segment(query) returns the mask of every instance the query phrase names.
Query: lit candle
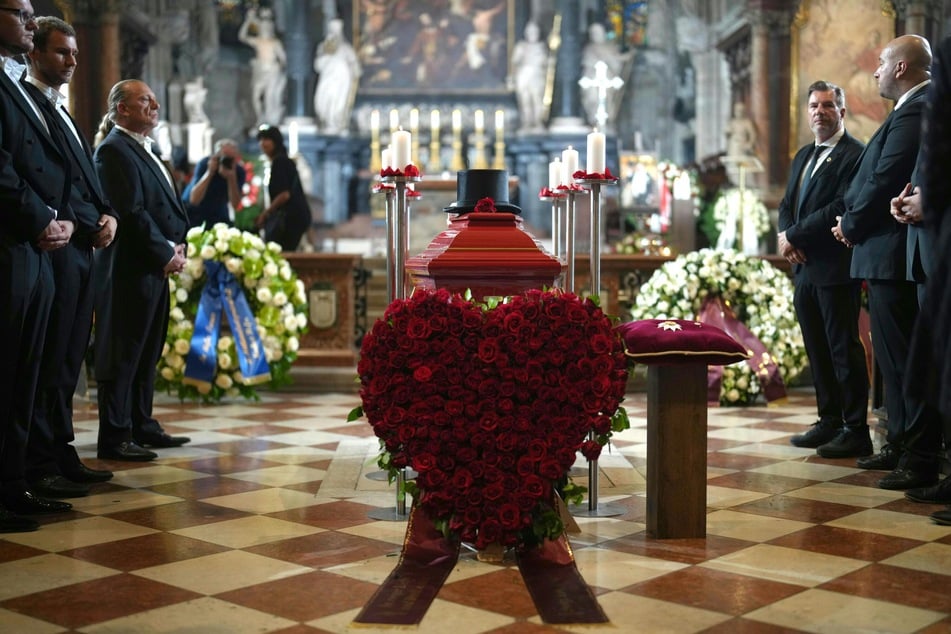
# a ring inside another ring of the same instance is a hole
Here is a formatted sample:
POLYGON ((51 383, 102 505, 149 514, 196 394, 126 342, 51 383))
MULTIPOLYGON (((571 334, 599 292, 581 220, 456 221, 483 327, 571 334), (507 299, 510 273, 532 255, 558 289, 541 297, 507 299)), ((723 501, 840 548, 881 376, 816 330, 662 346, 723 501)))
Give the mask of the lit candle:
POLYGON ((496 138, 500 141, 504 139, 504 112, 501 110, 496 110, 495 115, 495 124, 496 138))
POLYGON ((391 133, 396 131, 399 127, 399 113, 397 109, 391 109, 389 117, 390 121, 390 129, 391 133))
POLYGON ((563 175, 562 170, 562 165, 560 158, 556 157, 553 161, 549 163, 549 188, 554 191, 562 182, 563 175))
POLYGON ((437 110, 432 110, 430 115, 431 135, 433 139, 438 139, 440 131, 440 112, 437 110))
POLYGON ((289 136, 288 155, 291 157, 298 155, 299 141, 299 133, 297 121, 292 121, 289 125, 289 136))
POLYGON ((408 165, 412 164, 411 155, 411 133, 400 128, 392 134, 392 161, 395 169, 402 170, 408 165))
POLYGON ((452 127, 454 133, 459 133, 461 130, 461 111, 457 109, 452 111, 452 127))
POLYGON ((392 167, 392 154, 391 150, 389 146, 383 148, 381 154, 381 159, 382 169, 392 167))
POLYGON ((419 109, 413 108, 410 112, 410 131, 414 136, 418 134, 419 122, 419 109))
POLYGON ((563 176, 562 183, 569 185, 573 184, 573 174, 578 171, 579 159, 579 152, 569 145, 562 153, 563 176))
POLYGON ((376 136, 378 135, 380 128, 380 114, 379 110, 374 109, 371 113, 370 127, 371 131, 371 135, 376 136))
POLYGON ((586 171, 590 174, 603 174, 605 171, 605 135, 596 129, 587 135, 587 146, 586 171))
POLYGON ((483 110, 479 109, 474 112, 474 125, 476 133, 480 133, 484 131, 484 114, 483 110))

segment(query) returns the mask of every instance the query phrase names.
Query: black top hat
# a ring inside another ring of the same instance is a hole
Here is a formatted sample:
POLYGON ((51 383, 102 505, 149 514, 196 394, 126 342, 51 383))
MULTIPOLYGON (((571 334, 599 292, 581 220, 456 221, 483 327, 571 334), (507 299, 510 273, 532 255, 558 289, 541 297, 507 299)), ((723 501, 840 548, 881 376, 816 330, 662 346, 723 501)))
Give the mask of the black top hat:
POLYGON ((480 200, 484 198, 492 198, 497 211, 507 213, 520 214, 521 210, 518 206, 509 203, 509 187, 507 170, 495 169, 472 169, 457 172, 457 200, 443 210, 448 213, 466 214, 472 211, 480 200))

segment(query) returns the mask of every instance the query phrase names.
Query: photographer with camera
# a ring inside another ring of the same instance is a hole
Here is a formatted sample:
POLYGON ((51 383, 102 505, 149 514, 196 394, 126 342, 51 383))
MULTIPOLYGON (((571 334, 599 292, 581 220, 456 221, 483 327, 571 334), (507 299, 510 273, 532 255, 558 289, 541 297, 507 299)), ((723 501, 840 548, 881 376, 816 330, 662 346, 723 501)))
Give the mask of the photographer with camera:
POLYGON ((183 199, 188 207, 190 226, 200 226, 203 222, 207 228, 219 222, 233 225, 234 220, 233 211, 238 208, 241 198, 241 191, 245 181, 245 170, 240 164, 241 155, 236 142, 230 139, 223 139, 216 142, 213 154, 200 160, 196 167, 193 178, 183 192, 183 199))

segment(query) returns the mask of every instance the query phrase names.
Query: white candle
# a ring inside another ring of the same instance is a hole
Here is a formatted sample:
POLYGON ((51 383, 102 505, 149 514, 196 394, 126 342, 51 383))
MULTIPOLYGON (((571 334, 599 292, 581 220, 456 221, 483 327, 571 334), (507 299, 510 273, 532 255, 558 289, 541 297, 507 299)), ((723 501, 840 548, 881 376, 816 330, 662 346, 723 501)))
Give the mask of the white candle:
POLYGON ((563 177, 562 168, 562 164, 560 158, 556 157, 553 161, 549 163, 549 188, 554 191, 562 182, 563 177))
POLYGON ((292 121, 289 125, 289 137, 288 154, 291 158, 298 154, 299 142, 299 133, 297 121, 292 121))
POLYGON ((400 129, 392 133, 392 160, 394 168, 398 170, 403 170, 408 165, 412 163, 411 156, 411 133, 400 129))
POLYGON ((432 110, 430 117, 431 135, 434 140, 439 138, 440 124, 440 112, 437 110, 432 110))
POLYGON ((397 109, 391 109, 389 116, 390 122, 390 129, 391 133, 396 131, 399 127, 399 113, 397 109))
POLYGON ((578 171, 579 161, 579 152, 569 145, 562 153, 563 176, 562 180, 563 184, 569 185, 573 184, 573 174, 578 171))
POLYGON ((504 112, 501 110, 496 110, 495 115, 495 126, 496 136, 497 140, 501 141, 504 137, 504 112))
POLYGON ((605 171, 605 135, 596 129, 587 135, 587 146, 586 171, 590 174, 603 174, 605 171))
POLYGON ((453 133, 458 134, 461 130, 461 111, 457 109, 452 111, 452 123, 453 133))
POLYGON ((484 114, 483 110, 479 109, 474 112, 474 125, 476 133, 480 133, 484 131, 484 114))
POLYGON ((382 149, 381 156, 381 161, 382 169, 392 167, 392 153, 390 147, 386 147, 382 149))
POLYGON ((380 128, 380 114, 379 110, 374 109, 371 113, 371 119, 370 124, 371 134, 375 136, 378 135, 380 128))
POLYGON ((418 134, 419 122, 419 109, 413 108, 410 112, 410 128, 411 134, 415 135, 418 134))

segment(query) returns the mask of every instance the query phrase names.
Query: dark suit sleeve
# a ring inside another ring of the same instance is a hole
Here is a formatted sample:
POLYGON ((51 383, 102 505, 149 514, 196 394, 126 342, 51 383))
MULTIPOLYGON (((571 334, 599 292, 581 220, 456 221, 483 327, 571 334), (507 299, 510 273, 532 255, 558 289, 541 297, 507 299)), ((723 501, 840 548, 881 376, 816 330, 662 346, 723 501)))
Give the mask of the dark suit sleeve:
POLYGON ((104 192, 115 210, 119 213, 120 231, 128 237, 123 238, 128 243, 133 243, 142 249, 142 257, 148 260, 152 268, 161 272, 174 255, 174 249, 159 229, 145 208, 142 178, 136 166, 141 159, 131 155, 125 155, 113 144, 104 143, 96 150, 95 163, 104 192))
POLYGON ((860 244, 869 236, 890 230, 890 225, 896 222, 889 213, 891 199, 902 191, 915 165, 920 139, 922 100, 907 101, 895 115, 889 127, 877 160, 872 170, 855 174, 862 181, 851 183, 850 188, 857 188, 854 196, 850 193, 848 206, 842 218, 842 226, 844 237, 854 244, 860 244))
POLYGON ((947 169, 951 162, 951 37, 944 39, 936 49, 932 69, 932 82, 924 117, 922 147, 922 160, 925 166, 921 183, 925 221, 927 227, 933 236, 937 236, 951 211, 951 177, 947 169))
POLYGON ((793 207, 796 202, 796 194, 798 187, 797 176, 802 168, 801 164, 804 159, 803 154, 804 150, 801 148, 794 158, 790 170, 790 175, 786 190, 783 199, 780 201, 778 209, 778 228, 780 232, 787 231, 794 224, 795 216, 793 207))

